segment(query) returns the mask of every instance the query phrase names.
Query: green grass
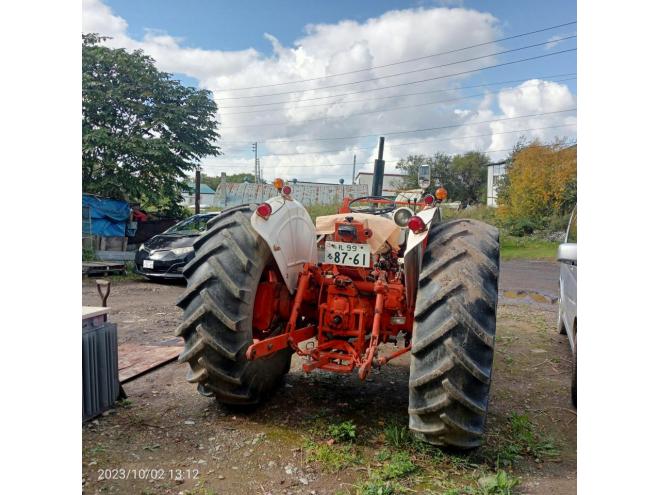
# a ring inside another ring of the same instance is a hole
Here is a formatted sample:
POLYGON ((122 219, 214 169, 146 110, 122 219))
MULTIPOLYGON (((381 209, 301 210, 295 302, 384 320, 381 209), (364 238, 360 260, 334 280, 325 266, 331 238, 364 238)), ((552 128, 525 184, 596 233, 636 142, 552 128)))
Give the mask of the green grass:
POLYGON ((370 479, 358 485, 356 491, 357 495, 396 495, 402 493, 404 490, 402 486, 394 482, 377 479, 370 479))
POLYGON ((479 495, 512 495, 513 491, 512 490, 520 483, 520 479, 513 476, 504 471, 498 471, 497 474, 489 475, 480 478, 477 483, 479 489, 475 492, 479 495))
POLYGON ((384 434, 386 443, 396 448, 400 448, 409 447, 412 443, 413 439, 407 426, 401 426, 394 424, 390 424, 385 427, 384 434))
POLYGON ((493 462, 496 467, 505 466, 511 466, 524 456, 532 457, 537 462, 558 457, 559 450, 553 439, 543 434, 527 415, 514 413, 509 416, 507 431, 503 432, 497 446, 491 451, 484 449, 482 453, 493 462))
POLYGON ((356 439, 357 433, 356 425, 351 420, 345 421, 338 424, 333 424, 328 427, 328 433, 335 441, 340 442, 352 442, 356 439))
POLYGON ((323 470, 327 472, 336 473, 349 466, 362 463, 362 461, 359 455, 351 445, 343 445, 337 446, 324 443, 318 444, 310 441, 305 445, 305 449, 307 456, 307 461, 312 462, 318 462, 323 470))
POLYGON ((382 479, 387 480, 395 479, 407 476, 418 470, 418 468, 414 463, 408 453, 404 451, 400 451, 394 453, 389 460, 380 471, 379 475, 382 479))
POLYGON ((532 237, 516 237, 504 235, 500 239, 500 255, 502 260, 525 259, 534 259, 555 260, 558 243, 532 237))

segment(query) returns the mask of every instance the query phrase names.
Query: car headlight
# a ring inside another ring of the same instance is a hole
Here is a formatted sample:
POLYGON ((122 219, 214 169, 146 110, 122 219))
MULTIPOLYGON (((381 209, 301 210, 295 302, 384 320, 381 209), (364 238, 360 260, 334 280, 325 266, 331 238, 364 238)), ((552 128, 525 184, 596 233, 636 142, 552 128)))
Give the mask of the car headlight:
POLYGON ((175 255, 176 256, 181 256, 190 253, 194 251, 194 248, 191 246, 187 247, 181 248, 175 248, 171 250, 171 253, 175 255))

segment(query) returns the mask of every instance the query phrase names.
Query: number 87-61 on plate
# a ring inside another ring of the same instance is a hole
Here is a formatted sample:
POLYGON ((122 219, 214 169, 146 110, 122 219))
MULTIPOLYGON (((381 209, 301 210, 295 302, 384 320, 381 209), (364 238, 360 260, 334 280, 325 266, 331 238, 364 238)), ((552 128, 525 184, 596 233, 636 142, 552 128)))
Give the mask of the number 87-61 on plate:
POLYGON ((362 244, 335 242, 327 241, 325 245, 325 262, 332 264, 355 267, 369 267, 371 259, 370 249, 368 244, 362 244))

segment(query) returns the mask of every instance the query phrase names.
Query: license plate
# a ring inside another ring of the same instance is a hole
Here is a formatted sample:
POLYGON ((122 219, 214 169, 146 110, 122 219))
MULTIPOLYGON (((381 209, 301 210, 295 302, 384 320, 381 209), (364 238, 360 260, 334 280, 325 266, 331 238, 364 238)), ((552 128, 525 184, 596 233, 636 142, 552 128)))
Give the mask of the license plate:
POLYGON ((370 249, 368 244, 360 244, 336 242, 326 242, 325 247, 325 259, 327 263, 346 266, 359 267, 369 267, 371 259, 370 249))
POLYGON ((143 263, 143 268, 148 269, 153 269, 154 267, 154 261, 152 260, 144 260, 143 263))

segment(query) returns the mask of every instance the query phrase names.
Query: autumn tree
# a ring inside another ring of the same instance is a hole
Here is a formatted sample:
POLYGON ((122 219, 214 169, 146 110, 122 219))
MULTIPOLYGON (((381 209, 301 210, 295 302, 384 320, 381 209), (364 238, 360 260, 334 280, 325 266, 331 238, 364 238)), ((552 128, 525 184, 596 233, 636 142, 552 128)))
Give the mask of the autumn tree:
POLYGON ((217 107, 210 92, 184 86, 167 73, 157 70, 153 59, 139 50, 131 52, 121 49, 113 49, 101 44, 106 38, 93 34, 85 34, 82 43, 82 139, 83 191, 113 198, 139 202, 146 207, 153 207, 169 213, 178 213, 182 190, 187 190, 187 176, 198 166, 202 157, 219 155, 216 115, 217 107))
POLYGON ((498 192, 499 216, 514 220, 527 219, 541 224, 545 218, 570 212, 577 200, 577 145, 567 147, 561 140, 547 146, 536 141, 514 152, 507 170, 507 182, 502 195, 498 192))

